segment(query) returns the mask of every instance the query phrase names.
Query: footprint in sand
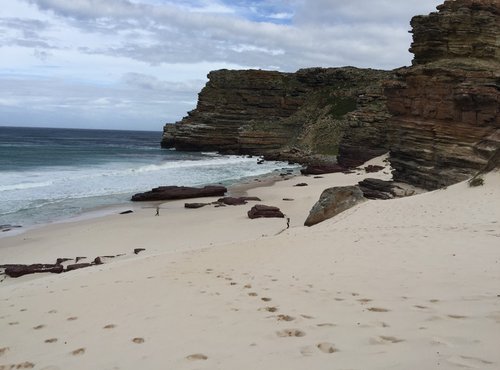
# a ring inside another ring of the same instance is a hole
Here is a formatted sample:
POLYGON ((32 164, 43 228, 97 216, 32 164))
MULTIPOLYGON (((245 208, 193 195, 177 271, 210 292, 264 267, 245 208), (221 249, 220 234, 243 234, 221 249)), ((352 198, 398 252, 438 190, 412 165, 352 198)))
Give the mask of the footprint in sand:
POLYGON ((426 306, 420 305, 416 305, 413 307, 420 309, 428 309, 428 307, 426 306))
POLYGON ((321 352, 329 354, 336 352, 338 352, 338 351, 332 343, 324 342, 317 344, 317 347, 321 352))
POLYGON ((39 330, 45 327, 45 325, 41 324, 32 328, 35 330, 39 330))
POLYGON ((258 294, 254 292, 250 292, 249 294, 248 292, 248 295, 254 297, 258 295, 258 294))
POLYGON ((17 322, 10 322, 7 324, 11 326, 18 325, 19 325, 19 322, 15 321, 17 322))
POLYGON ((246 286, 245 284, 243 288, 248 289, 252 288, 252 285, 250 284, 246 284, 246 286))
POLYGON ((116 325, 112 324, 108 324, 104 326, 103 329, 111 329, 116 327, 116 325))
POLYGON ((83 355, 85 353, 86 349, 84 348, 81 348, 74 350, 70 353, 75 356, 78 355, 83 355))
POLYGON ((335 327, 336 325, 332 323, 321 323, 316 325, 319 327, 335 327))
POLYGON ((296 329, 285 329, 283 330, 277 331, 276 333, 278 337, 302 337, 306 335, 306 333, 300 330, 296 329))
POLYGON ((57 313, 57 310, 53 309, 47 312, 50 314, 54 314, 57 313))
POLYGON ((312 356, 315 354, 316 350, 314 347, 310 346, 305 346, 307 347, 302 347, 300 350, 300 352, 302 355, 307 357, 312 356))
POLYGON ((58 341, 58 339, 56 338, 51 338, 47 339, 43 342, 48 343, 54 343, 58 341))
POLYGON ((392 336, 377 336, 379 337, 371 338, 370 339, 370 344, 382 344, 395 343, 399 343, 404 341, 404 339, 397 338, 392 336))
POLYGON ((291 316, 282 314, 278 315, 277 316, 277 320, 280 321, 287 321, 287 322, 295 320, 295 318, 291 316))
POLYGON ((361 304, 365 304, 371 302, 372 300, 373 299, 361 298, 363 299, 358 299, 358 300, 361 304))
POLYGON ((459 315, 451 314, 446 316, 450 317, 448 318, 458 319, 462 319, 467 318, 467 316, 459 315))
POLYGON ((264 310, 270 312, 277 312, 278 310, 278 308, 276 307, 266 307, 260 310, 264 310))
POLYGON ((314 317, 309 315, 301 314, 301 318, 302 317, 306 319, 314 319, 314 317))
POLYGON ((0 365, 0 370, 21 369, 31 369, 35 367, 35 364, 34 364, 30 362, 22 362, 24 363, 14 364, 4 365, 0 365))
POLYGON ((445 360, 449 363, 464 368, 475 368, 480 369, 484 368, 484 365, 491 365, 495 363, 480 358, 469 356, 453 356, 445 360))
POLYGON ((389 312, 390 310, 388 309, 376 307, 372 307, 368 308, 368 311, 373 312, 389 312))
POLYGON ((264 297, 260 299, 263 300, 261 301, 268 302, 272 300, 271 298, 264 297))
POLYGON ((4 348, 0 348, 0 356, 4 355, 7 351, 9 351, 10 348, 8 347, 2 347, 4 348))
POLYGON ((136 337, 137 338, 133 338, 132 341, 132 342, 137 344, 141 344, 145 342, 144 338, 136 337))
POLYGON ((74 321, 78 319, 78 317, 70 317, 66 319, 68 320, 66 321, 74 321))
POLYGON ((193 354, 186 356, 186 359, 191 361, 202 360, 206 360, 209 358, 206 355, 198 353, 199 354, 193 354))

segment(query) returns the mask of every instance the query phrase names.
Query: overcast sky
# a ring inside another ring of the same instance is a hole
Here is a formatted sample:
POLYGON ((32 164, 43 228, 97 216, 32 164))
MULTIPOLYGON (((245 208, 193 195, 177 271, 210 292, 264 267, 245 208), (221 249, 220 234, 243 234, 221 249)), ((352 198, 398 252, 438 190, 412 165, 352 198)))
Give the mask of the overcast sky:
POLYGON ((334 67, 347 65, 388 69, 410 64, 412 57, 408 50, 411 40, 409 21, 413 15, 431 13, 441 0, 188 0, 0 0, 0 126, 29 126, 161 130, 164 123, 177 121, 196 105, 197 94, 204 85, 208 71, 221 68, 238 69, 257 68, 290 71, 313 66, 334 67))

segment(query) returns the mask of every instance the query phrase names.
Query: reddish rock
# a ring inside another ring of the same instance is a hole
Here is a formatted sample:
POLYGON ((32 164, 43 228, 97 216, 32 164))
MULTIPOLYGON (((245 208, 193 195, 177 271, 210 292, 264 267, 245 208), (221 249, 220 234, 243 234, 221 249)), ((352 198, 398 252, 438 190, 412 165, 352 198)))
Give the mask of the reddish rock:
POLYGON ((378 172, 384 169, 386 167, 375 165, 369 165, 365 167, 364 166, 364 170, 368 173, 373 173, 378 172))
POLYGON ((299 163, 305 163, 304 157, 283 152, 297 148, 310 150, 314 153, 336 155, 340 139, 345 137, 347 146, 356 148, 360 153, 367 153, 371 147, 380 148, 385 142, 385 136, 379 141, 378 130, 386 118, 382 82, 390 76, 391 72, 349 67, 339 68, 308 68, 291 73, 257 70, 222 70, 209 72, 207 84, 200 93, 196 109, 191 111, 180 122, 165 125, 162 147, 174 147, 180 150, 214 150, 229 153, 268 155, 282 154, 281 159, 290 159, 299 163), (363 135, 351 134, 354 130, 368 132, 363 135))
POLYGON ((4 265, 0 266, 1 267, 5 267, 5 273, 7 276, 16 278, 22 276, 30 274, 39 273, 44 273, 48 272, 53 273, 59 273, 63 272, 64 268, 61 264, 33 264, 29 265, 17 264, 12 264, 10 265, 4 265))
POLYGON ((260 218, 283 218, 285 217, 278 207, 263 205, 254 205, 248 213, 248 217, 251 219, 260 218))
POLYGON ((72 258, 57 258, 56 263, 58 265, 59 265, 65 262, 73 260, 72 258))
POLYGON ((500 34, 500 2, 496 0, 457 0, 447 1, 438 7, 439 11, 425 16, 414 17, 411 22, 413 29, 413 42, 411 50, 415 55, 412 67, 398 70, 397 79, 386 84, 387 107, 393 116, 389 121, 388 130, 391 149, 390 163, 394 170, 394 180, 408 183, 429 189, 445 186, 467 179, 487 165, 500 145, 500 93, 498 72, 500 68, 498 41, 500 34))
POLYGON ((211 204, 209 203, 185 203, 184 206, 185 208, 190 209, 196 209, 201 208, 205 206, 211 204))
POLYGON ((66 270, 67 272, 83 268, 85 268, 89 267, 93 265, 93 263, 78 263, 74 264, 71 264, 66 267, 66 270))
POLYGON ((324 174, 342 172, 346 170, 346 168, 338 164, 311 164, 306 167, 306 168, 301 170, 301 173, 305 175, 320 175, 324 174))
POLYGON ((163 186, 161 187, 155 188, 150 191, 136 194, 132 197, 131 201, 146 201, 167 200, 184 199, 217 196, 223 196, 228 190, 222 186, 206 186, 202 188, 179 186, 163 186))
POLYGON ((227 205, 242 205, 247 204, 248 201, 261 201, 261 199, 257 197, 225 197, 217 200, 217 203, 221 203, 227 205))

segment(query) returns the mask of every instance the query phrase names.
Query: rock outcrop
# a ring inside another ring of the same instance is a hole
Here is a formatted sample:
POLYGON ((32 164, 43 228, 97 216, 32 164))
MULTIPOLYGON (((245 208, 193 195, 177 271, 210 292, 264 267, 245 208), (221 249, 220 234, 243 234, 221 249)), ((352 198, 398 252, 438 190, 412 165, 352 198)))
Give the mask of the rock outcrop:
POLYGON ((254 206, 247 212, 249 218, 251 219, 260 218, 284 218, 285 216, 280 210, 278 207, 259 204, 254 206))
POLYGON ((227 192, 227 188, 220 186, 206 186, 202 188, 179 186, 162 186, 160 187, 154 188, 150 191, 134 194, 131 199, 133 201, 147 201, 170 200, 186 199, 217 196, 222 196, 227 192))
POLYGON ((363 193, 358 186, 345 186, 341 187, 337 187, 329 188, 323 191, 318 201, 311 210, 304 224, 306 226, 312 226, 332 217, 366 200, 363 196, 363 193))
POLYGON ((500 2, 496 0, 456 0, 446 2, 438 7, 439 11, 426 16, 415 16, 411 22, 413 29, 413 42, 410 50, 415 54, 412 67, 400 69, 397 74, 399 78, 386 84, 387 107, 393 116, 389 121, 389 136, 391 151, 390 161, 394 170, 394 180, 406 182, 429 189, 434 189, 464 180, 485 166, 500 146, 500 2))
POLYGON ((305 153, 336 155, 341 147, 341 157, 349 162, 350 156, 358 164, 372 155, 387 151, 385 124, 388 116, 385 106, 382 82, 391 76, 390 72, 349 67, 339 68, 313 68, 300 70, 295 73, 285 73, 257 70, 234 71, 222 70, 211 72, 208 76, 209 80, 199 95, 198 106, 179 122, 165 125, 162 146, 185 150, 211 150, 229 153, 279 155, 281 159, 303 160, 305 153))

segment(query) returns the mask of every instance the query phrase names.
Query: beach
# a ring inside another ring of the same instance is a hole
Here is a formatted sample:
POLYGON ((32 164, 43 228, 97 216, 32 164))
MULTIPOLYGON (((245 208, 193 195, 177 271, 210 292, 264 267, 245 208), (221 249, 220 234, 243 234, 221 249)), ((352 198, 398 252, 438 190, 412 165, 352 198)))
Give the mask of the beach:
MULTIPOLYGON (((366 173, 361 168, 349 174, 339 173, 315 176, 296 176, 287 180, 231 189, 237 195, 257 196, 263 201, 237 206, 184 209, 184 201, 161 202, 159 217, 154 206, 137 203, 123 207, 134 212, 45 226, 0 239, 0 263, 54 263, 57 258, 87 257, 82 263, 103 255, 104 264, 59 274, 42 274, 4 279, 0 284, 0 369, 29 368, 50 370, 63 369, 431 369, 499 369, 500 360, 500 172, 485 174, 483 186, 469 187, 466 181, 440 190, 398 199, 366 201, 311 228, 302 225, 324 188, 356 184, 365 177, 391 179, 389 167, 377 173, 366 173), (291 221, 288 229, 286 219, 248 219, 247 212, 254 203, 278 206, 291 221)), ((366 163, 388 166, 383 156, 366 163)), ((195 201, 212 202, 214 197, 195 201)))

